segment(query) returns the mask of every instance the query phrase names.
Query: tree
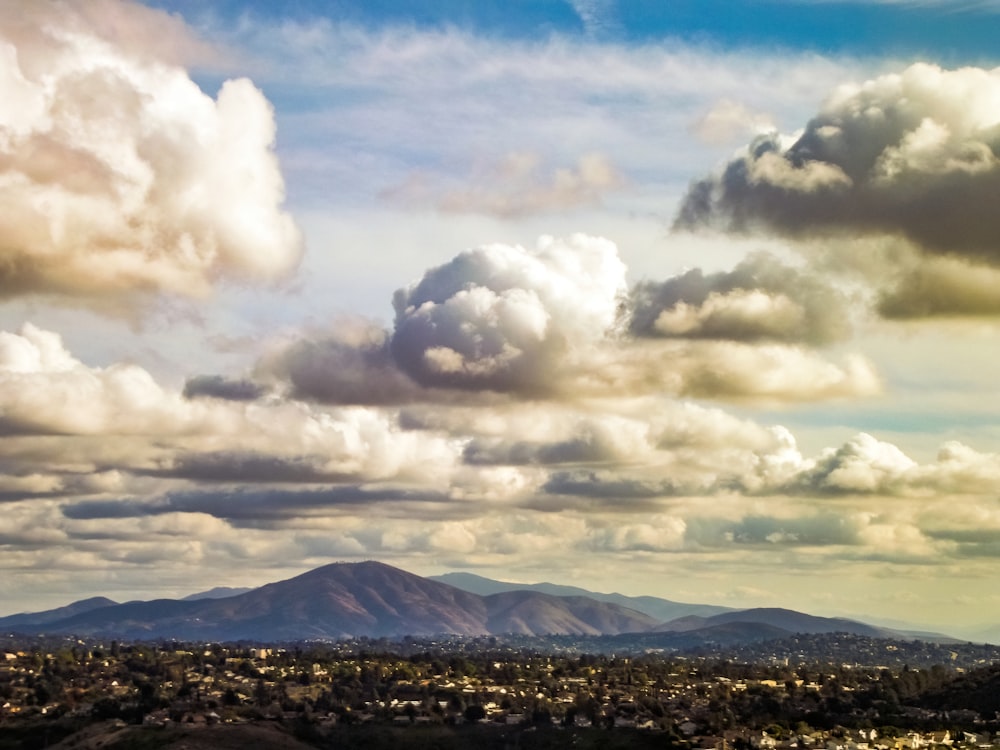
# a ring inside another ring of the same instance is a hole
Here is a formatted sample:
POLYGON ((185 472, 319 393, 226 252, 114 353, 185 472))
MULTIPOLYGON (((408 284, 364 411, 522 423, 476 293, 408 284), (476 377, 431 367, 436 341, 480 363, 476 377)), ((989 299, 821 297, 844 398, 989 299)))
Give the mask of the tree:
POLYGON ((463 714, 467 722, 474 723, 480 721, 486 718, 486 711, 481 705, 473 704, 466 707, 463 714))

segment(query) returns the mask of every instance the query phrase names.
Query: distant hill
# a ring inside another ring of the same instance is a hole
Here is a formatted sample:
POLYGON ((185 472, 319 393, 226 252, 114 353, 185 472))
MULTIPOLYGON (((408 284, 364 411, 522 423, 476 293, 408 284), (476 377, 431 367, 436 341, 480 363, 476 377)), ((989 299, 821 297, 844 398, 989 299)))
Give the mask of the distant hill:
POLYGON ((623 634, 616 636, 609 636, 605 639, 611 646, 618 646, 623 651, 640 649, 645 650, 686 651, 711 645, 724 647, 759 643, 779 640, 792 635, 789 631, 769 624, 750 622, 734 622, 709 625, 696 629, 676 631, 656 631, 639 634, 623 634))
POLYGON ((485 597, 488 609, 488 627, 491 633, 512 633, 528 635, 547 634, 565 634, 588 635, 613 634, 646 630, 653 622, 653 618, 638 611, 584 597, 559 597, 533 591, 513 591, 496 593, 485 597))
POLYGON ((331 564, 284 581, 269 584, 242 594, 221 599, 161 600, 126 603, 72 614, 62 619, 21 620, 17 628, 23 632, 67 633, 135 638, 175 638, 189 640, 251 640, 270 641, 343 638, 353 636, 386 637, 445 634, 474 635, 512 632, 535 635, 615 633, 646 630, 656 624, 654 619, 640 612, 583 598, 568 599, 541 594, 479 596, 439 582, 420 577, 377 562, 331 564))
POLYGON ((806 614, 792 610, 777 608, 758 608, 744 610, 732 611, 707 617, 690 616, 667 622, 656 628, 657 632, 688 632, 725 625, 740 624, 766 625, 783 631, 788 634, 795 633, 818 634, 839 632, 872 637, 901 637, 899 632, 843 618, 826 618, 806 614))
POLYGON ((691 615, 704 617, 734 611, 730 608, 712 605, 682 603, 650 596, 628 596, 617 593, 599 593, 576 587, 546 583, 524 584, 500 581, 464 572, 458 572, 429 577, 430 578, 479 595, 487 595, 520 590, 540 592, 546 594, 563 597, 571 596, 584 597, 633 609, 646 614, 658 621, 663 622, 691 615))
POLYGON ((205 599, 217 599, 240 595, 249 592, 252 588, 215 587, 207 591, 199 592, 183 597, 183 601, 193 601, 205 599))
POLYGON ((970 634, 969 639, 974 642, 984 642, 1000 644, 1000 626, 994 626, 989 628, 979 629, 970 634))
POLYGON ((15 630, 25 625, 44 625, 60 621, 75 615, 110 606, 117 605, 116 601, 103 597, 94 597, 75 602, 59 608, 33 613, 21 613, 0 618, 0 630, 15 630))

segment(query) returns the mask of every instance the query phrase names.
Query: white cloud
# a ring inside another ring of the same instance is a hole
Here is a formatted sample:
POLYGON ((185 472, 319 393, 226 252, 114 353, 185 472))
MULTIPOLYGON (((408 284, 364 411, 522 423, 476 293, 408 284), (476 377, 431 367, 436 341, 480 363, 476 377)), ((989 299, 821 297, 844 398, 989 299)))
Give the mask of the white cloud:
POLYGON ((22 476, 63 466, 67 471, 88 474, 105 465, 133 473, 232 481, 252 477, 264 482, 269 475, 280 481, 361 480, 400 478, 425 481, 433 476, 446 476, 457 455, 457 448, 428 434, 409 433, 396 427, 392 415, 361 407, 325 410, 292 401, 270 400, 247 402, 200 399, 192 401, 157 383, 147 371, 134 365, 114 364, 105 368, 91 368, 75 359, 63 346, 58 336, 27 324, 20 334, 0 332, 0 429, 6 437, 0 445, 0 453, 19 467, 22 476))
POLYGON ((145 294, 205 295, 219 278, 266 282, 284 277, 297 266, 302 240, 292 218, 281 209, 285 189, 273 150, 275 131, 273 111, 261 93, 246 78, 225 82, 214 100, 202 92, 183 68, 155 56, 172 40, 189 39, 178 19, 124 2, 105 0, 91 5, 42 1, 27 9, 10 7, 0 14, 0 230, 4 235, 4 273, 0 293, 7 297, 35 293, 81 299, 103 309, 126 309, 145 294))
POLYGON ((533 393, 552 392, 579 363, 584 350, 600 343, 615 325, 619 301, 625 291, 625 269, 612 242, 580 235, 561 240, 543 236, 533 251, 496 244, 464 252, 449 263, 427 272, 420 282, 396 293, 396 322, 391 347, 398 366, 421 385, 533 393))
POLYGON ((343 319, 330 326, 330 333, 306 334, 280 347, 260 362, 256 373, 297 397, 338 404, 389 404, 460 401, 468 406, 502 398, 598 399, 652 394, 777 403, 868 396, 880 392, 881 381, 869 359, 850 353, 837 364, 802 344, 828 342, 846 335, 851 325, 846 295, 813 274, 783 264, 760 253, 731 271, 707 275, 696 269, 664 282, 642 282, 629 292, 617 246, 605 239, 578 234, 560 240, 544 235, 532 250, 497 243, 467 250, 441 266, 428 270, 419 281, 395 293, 396 320, 391 334, 366 321, 343 319))
POLYGON ((696 268, 662 282, 643 281, 632 290, 630 329, 638 335, 690 338, 799 342, 822 344, 846 337, 852 328, 847 295, 813 272, 780 263, 774 256, 758 252, 742 261, 732 271, 707 274, 696 268))
POLYGON ((764 113, 751 111, 748 107, 738 101, 728 98, 724 98, 712 104, 711 108, 692 125, 693 132, 701 139, 712 144, 727 144, 751 136, 776 130, 776 126, 772 117, 764 113))

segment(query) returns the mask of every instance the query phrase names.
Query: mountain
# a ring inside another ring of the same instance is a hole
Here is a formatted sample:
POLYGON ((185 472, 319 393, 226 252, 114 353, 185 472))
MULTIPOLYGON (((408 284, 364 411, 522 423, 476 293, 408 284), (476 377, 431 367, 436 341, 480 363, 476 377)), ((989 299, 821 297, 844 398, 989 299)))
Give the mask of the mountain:
POLYGON ((479 595, 488 595, 513 591, 534 591, 561 597, 584 597, 633 609, 648 615, 661 623, 690 615, 706 617, 731 611, 731 608, 711 605, 687 604, 650 596, 628 596, 616 593, 599 593, 576 587, 547 583, 523 584, 500 581, 464 572, 459 572, 430 577, 430 578, 479 595))
POLYGON ((600 635, 642 631, 649 628, 654 619, 641 612, 583 597, 558 597, 533 591, 513 591, 496 593, 485 597, 488 609, 488 627, 492 633, 513 633, 527 635, 546 634, 600 635))
POLYGON ((657 633, 701 633, 729 625, 740 627, 753 626, 766 626, 781 631, 786 635, 798 633, 810 635, 821 635, 827 633, 847 633, 873 638, 888 638, 896 640, 930 641, 936 643, 960 643, 960 640, 938 633, 899 629, 883 627, 841 617, 818 617, 793 610, 772 607, 766 608, 734 610, 709 617, 688 616, 675 619, 653 628, 657 633))
POLYGON ((728 625, 762 625, 782 631, 786 634, 800 633, 805 634, 846 633, 877 638, 903 638, 906 634, 886 628, 881 628, 845 618, 829 618, 810 615, 792 610, 777 608, 756 608, 728 612, 707 617, 689 616, 669 621, 654 629, 658 632, 670 633, 699 632, 728 625))
POLYGON ((94 597, 75 602, 63 607, 35 613, 21 613, 0 618, 0 631, 14 630, 25 625, 43 625, 60 621, 75 615, 110 606, 117 605, 116 601, 103 597, 94 597))
POLYGON ((175 638, 185 640, 246 640, 269 641, 340 638, 354 636, 389 637, 444 634, 475 635, 513 632, 538 635, 616 633, 647 630, 656 623, 650 616, 612 604, 578 597, 565 599, 535 592, 481 596, 376 562, 332 564, 234 596, 218 599, 136 601, 71 614, 63 619, 23 620, 17 628, 23 632, 65 633, 133 638, 175 638))
POLYGON ((187 596, 183 597, 183 601, 192 601, 204 599, 213 599, 226 598, 246 593, 252 590, 251 588, 215 587, 206 591, 194 593, 187 596))

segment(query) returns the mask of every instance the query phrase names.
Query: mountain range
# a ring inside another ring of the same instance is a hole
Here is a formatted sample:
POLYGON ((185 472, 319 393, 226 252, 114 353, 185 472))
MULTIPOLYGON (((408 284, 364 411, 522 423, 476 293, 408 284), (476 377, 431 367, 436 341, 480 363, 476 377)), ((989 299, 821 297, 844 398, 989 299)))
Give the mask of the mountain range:
POLYGON ((576 587, 546 583, 524 584, 500 581, 464 572, 455 572, 429 578, 476 594, 485 595, 520 590, 529 590, 560 597, 571 596, 581 596, 637 610, 649 615, 660 622, 667 622, 681 617, 694 616, 707 617, 732 611, 732 608, 712 605, 682 603, 650 596, 628 596, 616 593, 599 593, 576 587))
POLYGON ((627 597, 616 594, 595 594, 582 589, 541 584, 524 587, 465 574, 427 579, 375 561, 331 564, 279 582, 227 596, 228 590, 213 590, 178 600, 164 599, 118 603, 102 598, 86 599, 58 609, 0 618, 0 631, 28 634, 65 634, 132 639, 170 639, 208 641, 257 641, 332 640, 351 637, 387 637, 449 635, 586 635, 653 634, 662 646, 716 642, 756 642, 798 633, 843 632, 879 638, 914 638, 911 634, 840 618, 823 618, 783 609, 727 610, 716 606, 683 604, 653 597, 627 597), (445 581, 462 584, 489 593, 477 593, 445 581))

